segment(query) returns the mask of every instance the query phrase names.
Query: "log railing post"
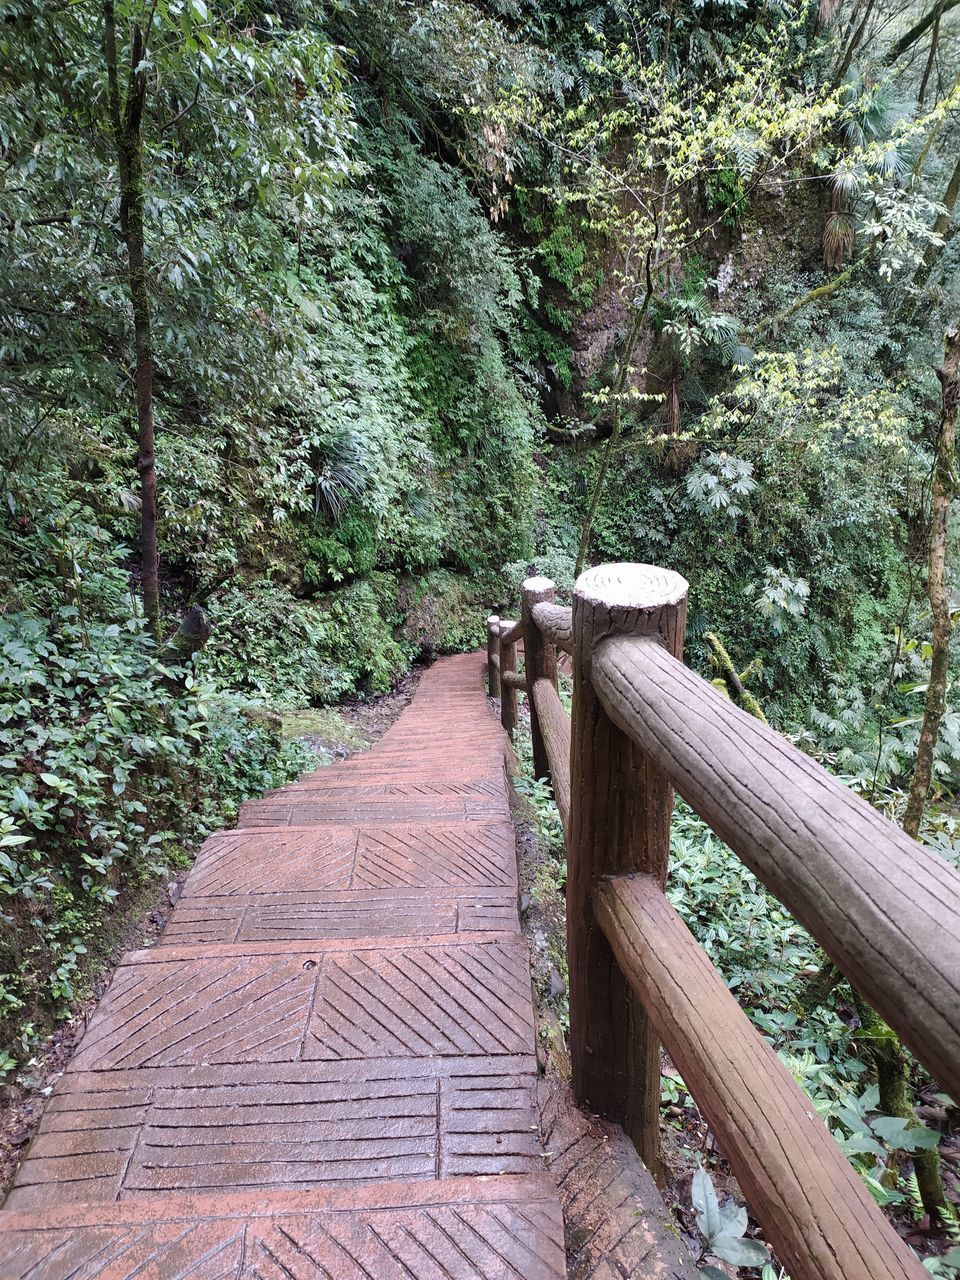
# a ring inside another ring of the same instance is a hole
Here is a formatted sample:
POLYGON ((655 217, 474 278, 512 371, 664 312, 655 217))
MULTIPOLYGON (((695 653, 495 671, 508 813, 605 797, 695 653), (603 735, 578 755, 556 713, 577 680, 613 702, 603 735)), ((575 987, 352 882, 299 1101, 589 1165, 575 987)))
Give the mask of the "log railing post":
POLYGON ((555 584, 547 577, 529 577, 522 584, 522 617, 524 637, 524 659, 527 701, 530 713, 532 750, 535 778, 550 780, 550 768, 533 694, 533 687, 536 679, 547 678, 555 687, 557 682, 557 659, 555 646, 546 640, 532 617, 533 606, 542 602, 552 603, 555 599, 555 584))
POLYGON ((499 626, 500 620, 497 615, 492 615, 487 618, 487 663, 488 693, 491 698, 500 698, 500 676, 499 667, 500 655, 499 626))
POLYGON ((517 661, 517 650, 515 641, 507 643, 500 641, 500 676, 501 724, 508 734, 512 735, 518 721, 518 695, 516 687, 509 682, 507 675, 516 675, 517 661))
POLYGON ((612 635, 656 636, 677 659, 682 652, 688 584, 680 575, 648 565, 614 564, 587 570, 575 582, 573 608, 573 664, 574 680, 571 751, 571 820, 568 847, 567 910, 571 1058, 574 1090, 579 1101, 625 1128, 651 1172, 659 1173, 660 1050, 655 1034, 593 915, 592 894, 599 877, 643 871, 664 885, 667 870, 673 793, 665 775, 608 717, 592 687, 591 666, 593 649, 612 635))

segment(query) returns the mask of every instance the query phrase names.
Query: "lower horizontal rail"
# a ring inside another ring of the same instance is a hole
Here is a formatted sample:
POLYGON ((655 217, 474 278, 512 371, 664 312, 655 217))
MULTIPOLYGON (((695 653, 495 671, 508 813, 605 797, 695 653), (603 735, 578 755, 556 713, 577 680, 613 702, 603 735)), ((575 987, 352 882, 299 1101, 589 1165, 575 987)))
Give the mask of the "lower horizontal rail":
POLYGON ((570 719, 551 680, 542 678, 534 682, 532 693, 542 736, 550 767, 552 789, 565 831, 568 831, 571 799, 570 745, 571 741, 571 724, 570 719))
POLYGON ((651 876, 623 876, 601 881, 594 894, 595 913, 625 977, 636 992, 692 1096, 707 1119, 771 1247, 795 1280, 921 1280, 927 1274, 888 1222, 801 1089, 731 995, 721 977, 651 876))

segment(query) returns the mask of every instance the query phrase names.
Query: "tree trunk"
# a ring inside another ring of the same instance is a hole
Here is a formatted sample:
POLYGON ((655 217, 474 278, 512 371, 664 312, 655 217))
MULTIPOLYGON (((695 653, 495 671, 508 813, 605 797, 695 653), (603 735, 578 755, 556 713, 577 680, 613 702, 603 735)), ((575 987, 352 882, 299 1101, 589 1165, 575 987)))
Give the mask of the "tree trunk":
POLYGON ((852 34, 835 71, 831 88, 835 89, 842 83, 862 42, 875 7, 876 0, 868 0, 861 21, 852 34))
MULTIPOLYGON (((937 216, 933 229, 934 233, 943 239, 945 244, 950 238, 953 211, 960 196, 960 161, 958 159, 942 199, 946 211, 937 216)), ((915 274, 912 282, 913 294, 908 299, 905 318, 910 318, 916 312, 919 302, 918 295, 926 284, 942 251, 942 247, 929 243, 922 261, 915 274)))
POLYGON ((108 74, 109 101, 120 182, 120 224, 128 261, 128 284, 134 320, 135 388, 138 429, 138 461, 141 501, 141 583, 148 626, 158 644, 161 638, 157 520, 157 493, 153 391, 154 366, 145 246, 142 120, 147 88, 146 73, 141 68, 149 34, 135 27, 131 44, 129 81, 125 101, 121 103, 115 20, 113 0, 105 0, 105 45, 108 74))
POLYGON ((943 365, 937 371, 942 387, 942 413, 936 448, 932 487, 932 503, 928 569, 928 593, 932 616, 932 660, 914 772, 903 822, 904 830, 913 837, 917 837, 932 778, 933 758, 945 706, 948 672, 951 623, 945 580, 949 517, 955 486, 955 459, 960 360, 960 330, 953 328, 946 333, 943 365))
MULTIPOLYGON (((899 1037, 858 993, 854 991, 854 1001, 861 1024, 861 1038, 872 1060, 876 1071, 880 1110, 886 1115, 905 1120, 910 1128, 924 1127, 913 1106, 910 1095, 909 1063, 899 1037)), ((942 1178, 940 1155, 937 1149, 922 1149, 913 1153, 911 1157, 923 1207, 934 1225, 950 1222, 942 1178)))
POLYGON ((633 316, 626 336, 614 392, 613 418, 610 435, 606 441, 599 471, 594 486, 587 514, 583 522, 574 575, 579 576, 586 566, 590 545, 593 525, 599 506, 616 443, 621 431, 623 415, 623 400, 629 377, 630 363, 643 329, 653 292, 649 278, 642 306, 633 316))
POLYGON ((929 52, 922 79, 918 91, 917 98, 918 106, 922 106, 935 62, 939 43, 940 27, 940 22, 944 6, 945 0, 940 0, 936 10, 936 15, 934 19, 929 52))
POLYGON ((153 360, 149 294, 146 275, 143 218, 143 185, 141 137, 138 129, 128 135, 128 176, 121 203, 127 205, 128 226, 127 239, 130 295, 133 307, 135 340, 135 383, 138 425, 138 471, 140 476, 142 581, 145 611, 149 626, 156 639, 160 640, 159 563, 157 528, 157 492, 153 395, 153 360))
POLYGON ((892 63, 915 44, 934 23, 946 13, 960 4, 960 0, 946 0, 942 3, 938 0, 936 4, 905 33, 891 48, 886 59, 887 66, 892 63))

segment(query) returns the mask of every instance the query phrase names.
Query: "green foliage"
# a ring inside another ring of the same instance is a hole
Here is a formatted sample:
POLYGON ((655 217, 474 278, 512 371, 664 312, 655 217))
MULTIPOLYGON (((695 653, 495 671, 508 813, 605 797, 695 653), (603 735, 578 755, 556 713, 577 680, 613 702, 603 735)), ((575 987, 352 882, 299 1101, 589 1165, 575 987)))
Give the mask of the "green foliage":
MULTIPOLYGON (((761 1243, 746 1236, 748 1222, 746 1208, 732 1204, 721 1205, 709 1172, 700 1164, 693 1176, 691 1193, 697 1224, 705 1240, 703 1255, 711 1256, 737 1267, 761 1267, 769 1262, 769 1253, 761 1243)), ((699 1271, 704 1280, 714 1280, 726 1274, 717 1268, 707 1265, 699 1271)))
POLYGON ((923 1263, 924 1268, 940 1280, 954 1280, 960 1273, 960 1248, 953 1248, 938 1257, 925 1259, 923 1263))
POLYGON ((277 707, 297 707, 322 699, 323 690, 332 686, 332 701, 350 682, 329 672, 320 652, 329 641, 330 627, 319 611, 295 600, 286 588, 266 580, 246 587, 232 587, 220 594, 210 608, 212 636, 199 660, 200 671, 251 697, 258 697, 277 707))
POLYGON ((0 879, 0 1029, 11 1064, 49 1012, 60 1010, 84 988, 84 958, 112 911, 176 856, 178 842, 232 819, 240 800, 295 777, 306 764, 302 749, 283 747, 263 725, 243 717, 238 699, 184 670, 164 665, 132 609, 121 547, 93 521, 90 511, 74 503, 48 516, 7 517, 5 536, 16 526, 19 552, 31 573, 10 587, 0 629, 0 879))
POLYGON ((167 669, 143 629, 136 573, 139 503, 132 388, 133 340, 102 7, 84 0, 57 15, 17 0, 0 7, 3 67, 0 283, 0 459, 3 697, 0 713, 0 887, 8 905, 0 936, 4 1036, 15 1049, 79 988, 85 946, 152 875, 204 829, 231 820, 241 799, 293 777, 309 757, 279 739, 262 707, 301 707, 389 687, 419 653, 474 646, 481 637, 483 584, 527 550, 539 413, 514 348, 521 286, 515 255, 477 197, 509 182, 515 137, 487 127, 479 109, 500 93, 535 83, 542 60, 492 18, 477 32, 473 5, 390 2, 375 16, 348 6, 226 10, 216 4, 117 0, 113 7, 123 92, 137 29, 146 36, 142 138, 145 249, 153 338, 162 601, 171 630, 186 603, 199 600, 212 620, 212 640, 192 671, 167 669), (458 140, 440 156, 425 138, 431 116, 458 140))
POLYGON ((708 211, 713 214, 719 214, 721 222, 729 228, 735 227, 750 205, 740 173, 735 169, 722 169, 708 178, 706 186, 706 202, 708 211))

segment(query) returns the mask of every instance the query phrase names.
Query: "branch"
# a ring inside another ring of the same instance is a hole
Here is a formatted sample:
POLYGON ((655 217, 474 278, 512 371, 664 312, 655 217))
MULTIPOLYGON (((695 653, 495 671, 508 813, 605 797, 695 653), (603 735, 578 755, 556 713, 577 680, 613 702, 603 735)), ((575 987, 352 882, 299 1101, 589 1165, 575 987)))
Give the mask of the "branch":
POLYGON ((88 219, 79 218, 76 214, 68 212, 61 214, 29 219, 12 218, 7 215, 0 216, 3 225, 11 230, 17 227, 35 227, 76 222, 80 224, 96 228, 99 224, 88 219))
POLYGON ((754 332, 753 338, 761 338, 806 306, 831 296, 850 280, 864 259, 859 259, 849 265, 845 270, 828 282, 809 291, 785 310, 777 314, 754 332))
POLYGON ((194 96, 192 100, 180 110, 168 121, 160 126, 158 131, 161 136, 171 128, 191 110, 197 105, 202 84, 201 70, 198 63, 197 80, 194 96))
POLYGON ((936 20, 960 4, 960 0, 946 0, 945 4, 937 2, 928 13, 910 28, 892 47, 886 58, 886 64, 890 66, 894 62, 916 43, 936 20))

